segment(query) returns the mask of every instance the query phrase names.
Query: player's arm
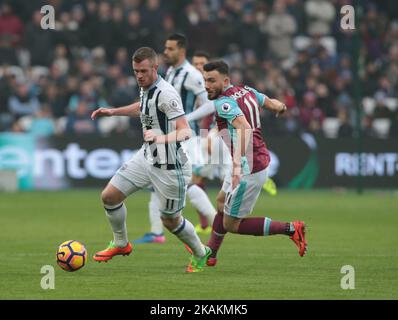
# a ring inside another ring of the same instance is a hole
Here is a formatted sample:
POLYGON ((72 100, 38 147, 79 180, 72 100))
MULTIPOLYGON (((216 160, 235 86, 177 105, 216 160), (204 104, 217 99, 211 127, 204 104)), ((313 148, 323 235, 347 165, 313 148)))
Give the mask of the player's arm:
POLYGON ((233 176, 240 176, 242 168, 241 167, 241 163, 242 163, 241 159, 246 155, 246 151, 248 147, 252 133, 252 129, 250 125, 244 116, 240 115, 235 118, 232 122, 232 126, 236 129, 236 133, 237 135, 236 140, 237 142, 234 150, 233 159, 233 176))
POLYGON ((187 115, 186 117, 188 121, 193 121, 201 119, 215 112, 215 108, 214 103, 213 101, 208 101, 201 105, 192 112, 187 115))
POLYGON ((282 102, 276 99, 272 99, 265 96, 264 102, 263 105, 265 108, 271 111, 276 113, 277 115, 282 114, 287 110, 287 109, 286 105, 282 102))
MULTIPOLYGON (((232 188, 234 189, 239 183, 242 171, 242 157, 246 155, 246 150, 252 133, 252 129, 246 119, 238 105, 233 99, 227 98, 223 98, 218 100, 215 100, 216 110, 219 117, 225 119, 234 127, 236 134, 236 145, 234 145, 234 152, 232 156, 233 157, 232 188)), ((223 134, 221 131, 220 133, 222 136, 223 134)))
POLYGON ((177 129, 171 132, 166 135, 156 135, 156 132, 153 130, 146 130, 144 133, 144 140, 148 142, 152 141, 158 144, 164 144, 184 141, 189 139, 191 137, 192 133, 191 129, 185 116, 183 115, 174 120, 175 128, 177 129))
POLYGON ((165 93, 161 93, 159 97, 159 110, 165 114, 169 122, 172 122, 175 128, 175 130, 165 135, 161 134, 155 130, 146 130, 144 133, 144 140, 148 142, 152 141, 159 144, 163 144, 183 141, 187 140, 191 137, 192 133, 184 112, 181 99, 176 92, 171 94, 165 93))
POLYGON ((287 109, 286 105, 282 102, 276 99, 272 99, 267 96, 268 95, 263 94, 252 88, 249 89, 254 92, 258 101, 259 101, 260 106, 273 112, 277 114, 277 115, 282 114, 287 110, 287 109))
POLYGON ((139 117, 140 113, 140 102, 135 102, 129 105, 116 108, 104 108, 102 107, 92 112, 91 117, 92 121, 98 117, 105 117, 120 116, 124 116, 139 117))

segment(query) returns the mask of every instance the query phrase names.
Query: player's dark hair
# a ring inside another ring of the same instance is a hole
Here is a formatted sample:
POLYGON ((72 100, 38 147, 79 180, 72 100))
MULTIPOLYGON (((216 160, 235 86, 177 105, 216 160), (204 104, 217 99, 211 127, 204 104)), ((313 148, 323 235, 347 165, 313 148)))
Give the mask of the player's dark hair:
POLYGON ((157 55, 153 48, 147 47, 141 47, 134 52, 133 57, 133 61, 139 63, 147 59, 151 62, 155 64, 157 60, 157 55))
POLYGON ((195 57, 204 57, 208 60, 210 60, 210 55, 207 51, 199 50, 197 51, 195 51, 193 55, 195 57))
POLYGON ((225 75, 229 75, 229 68, 228 64, 221 60, 216 60, 218 61, 213 61, 208 63, 203 66, 204 71, 206 71, 207 72, 216 70, 217 71, 221 74, 225 75))
POLYGON ((171 34, 166 40, 177 41, 177 46, 180 48, 187 48, 187 44, 188 45, 186 37, 183 34, 179 33, 173 33, 175 34, 171 34))

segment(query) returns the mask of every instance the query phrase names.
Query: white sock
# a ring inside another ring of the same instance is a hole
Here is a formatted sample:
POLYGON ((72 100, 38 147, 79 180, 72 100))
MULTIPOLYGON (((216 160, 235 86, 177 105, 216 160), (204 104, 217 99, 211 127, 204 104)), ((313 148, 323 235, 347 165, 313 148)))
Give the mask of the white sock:
POLYGON ((213 205, 212 204, 205 191, 195 184, 188 187, 187 194, 193 207, 201 213, 206 217, 210 226, 213 224, 214 219, 217 212, 213 205))
POLYGON ((149 204, 149 215, 151 227, 151 233, 157 234, 162 234, 163 232, 163 224, 161 218, 161 214, 159 208, 159 201, 157 197, 155 192, 151 192, 151 196, 149 204))
POLYGON ((202 257, 206 255, 205 249, 198 236, 191 222, 190 222, 186 219, 182 217, 182 220, 178 227, 171 232, 176 235, 181 241, 189 246, 196 257, 202 257))
POLYGON ((114 237, 114 244, 119 247, 125 247, 128 243, 126 223, 127 211, 126 207, 123 202, 119 204, 112 206, 105 205, 104 207, 106 211, 106 215, 111 225, 114 237))

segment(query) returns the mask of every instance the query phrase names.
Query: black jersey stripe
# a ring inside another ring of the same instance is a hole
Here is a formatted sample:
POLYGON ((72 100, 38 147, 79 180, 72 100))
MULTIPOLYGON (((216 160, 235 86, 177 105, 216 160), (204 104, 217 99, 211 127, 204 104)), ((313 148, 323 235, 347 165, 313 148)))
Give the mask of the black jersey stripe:
POLYGON ((141 113, 143 111, 144 103, 144 98, 143 89, 141 89, 140 92, 140 109, 141 113))
POLYGON ((166 128, 164 124, 165 113, 160 110, 159 107, 158 102, 159 104, 159 99, 160 93, 163 91, 159 90, 156 96, 155 101, 155 105, 157 106, 156 111, 157 116, 159 124, 161 129, 164 134, 167 134, 166 128))
MULTIPOLYGON (((149 106, 149 99, 150 101, 153 97, 157 88, 156 85, 155 87, 149 90, 147 95, 147 99, 145 105, 145 110, 144 114, 149 116, 150 114, 148 104, 149 106)), ((151 153, 155 164, 157 161, 158 155, 158 151, 156 146, 157 145, 152 142, 148 142, 150 150, 151 153)), ((146 126, 147 131, 153 128, 150 126, 146 126)), ((157 106, 157 104, 154 105, 157 106)))
MULTIPOLYGON (((164 135, 168 134, 167 122, 167 118, 164 112, 162 112, 159 108, 159 104, 158 106, 159 101, 159 97, 161 92, 163 91, 159 90, 156 97, 155 102, 156 107, 157 105, 156 111, 158 122, 160 128, 164 135)), ((166 159, 168 159, 168 147, 167 145, 163 145, 161 146, 165 148, 165 151, 166 159)), ((156 153, 157 155, 157 151, 156 149, 156 153)))
POLYGON ((155 87, 149 90, 148 93, 146 101, 145 112, 146 115, 149 115, 149 110, 148 106, 149 100, 151 100, 157 88, 156 85, 155 87))
POLYGON ((182 68, 179 68, 179 69, 175 71, 174 75, 171 81, 167 81, 171 83, 174 88, 175 83, 174 82, 174 81, 178 76, 182 70, 182 68))
POLYGON ((189 73, 187 71, 186 74, 184 76, 183 80, 181 84, 181 90, 180 94, 183 105, 184 110, 186 114, 190 112, 191 111, 187 110, 187 105, 186 103, 188 91, 186 89, 184 85, 189 73))

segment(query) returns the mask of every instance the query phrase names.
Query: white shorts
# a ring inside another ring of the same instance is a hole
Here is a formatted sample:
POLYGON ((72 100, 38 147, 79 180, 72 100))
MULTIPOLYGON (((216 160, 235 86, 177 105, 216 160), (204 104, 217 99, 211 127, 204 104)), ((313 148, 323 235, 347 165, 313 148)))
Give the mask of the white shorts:
POLYGON ((225 179, 222 187, 222 191, 226 193, 225 201, 224 206, 224 213, 232 217, 241 218, 245 217, 251 213, 260 194, 262 187, 268 178, 268 169, 263 170, 253 174, 242 176, 240 183, 234 190, 232 190, 231 175, 228 175, 225 179))
POLYGON ((174 170, 167 170, 155 167, 147 161, 144 155, 144 150, 140 149, 136 154, 117 171, 110 181, 111 184, 123 193, 126 197, 140 189, 152 186, 159 200, 159 208, 162 214, 169 216, 179 215, 185 205, 187 186, 191 179, 192 172, 191 165, 189 161, 185 163, 182 167, 174 170))

